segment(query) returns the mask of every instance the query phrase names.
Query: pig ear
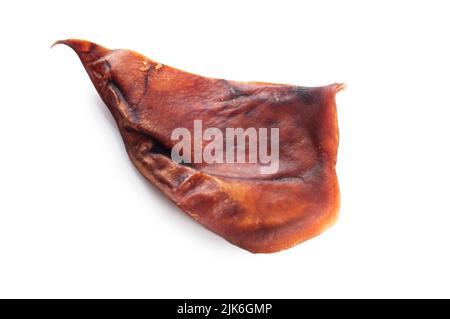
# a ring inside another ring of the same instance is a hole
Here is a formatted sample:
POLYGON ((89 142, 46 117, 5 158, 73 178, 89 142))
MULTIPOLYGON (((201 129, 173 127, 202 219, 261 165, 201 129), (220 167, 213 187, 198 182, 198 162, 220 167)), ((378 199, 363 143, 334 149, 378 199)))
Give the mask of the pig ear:
POLYGON ((200 223, 236 245, 253 252, 275 252, 292 246, 319 234, 336 220, 339 204, 339 188, 334 166, 338 144, 338 131, 335 100, 335 94, 345 86, 338 84, 324 87, 299 89, 289 85, 262 83, 241 83, 203 77, 155 63, 135 52, 127 50, 110 50, 90 42, 79 40, 57 41, 75 50, 101 96, 115 117, 131 160, 143 176, 163 192, 184 211, 200 223), (279 173, 262 177, 251 170, 244 170, 233 162, 218 166, 198 164, 182 165, 170 159, 171 135, 174 128, 185 127, 192 132, 193 120, 202 120, 211 127, 222 129, 229 127, 283 127, 283 133, 280 151, 283 162, 279 173))

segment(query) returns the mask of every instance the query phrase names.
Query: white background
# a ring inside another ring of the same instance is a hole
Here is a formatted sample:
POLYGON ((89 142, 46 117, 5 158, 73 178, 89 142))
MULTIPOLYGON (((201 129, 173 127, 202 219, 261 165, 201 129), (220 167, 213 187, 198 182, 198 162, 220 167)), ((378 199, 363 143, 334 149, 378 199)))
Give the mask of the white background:
POLYGON ((28 1, 0 2, 1 57, 0 62, 1 99, 0 132, 0 297, 175 297, 182 298, 205 297, 450 297, 450 168, 449 136, 450 10, 446 1, 271 1, 178 1, 129 1, 28 1), (49 48, 53 41, 72 37, 85 38, 111 48, 130 48, 162 63, 206 76, 240 80, 255 80, 313 86, 345 81, 349 88, 337 95, 341 141, 337 168, 342 192, 341 214, 338 223, 322 235, 287 251, 266 255, 253 255, 230 244, 202 227, 186 216, 143 179, 129 161, 116 127, 76 56, 68 47, 49 48))

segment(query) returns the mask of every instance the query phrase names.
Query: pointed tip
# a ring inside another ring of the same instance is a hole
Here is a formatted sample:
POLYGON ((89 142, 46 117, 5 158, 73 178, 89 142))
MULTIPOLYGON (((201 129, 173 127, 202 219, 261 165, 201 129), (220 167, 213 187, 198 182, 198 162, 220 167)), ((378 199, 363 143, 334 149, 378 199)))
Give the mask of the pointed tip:
POLYGON ((82 53, 98 47, 102 48, 104 48, 92 42, 84 40, 78 39, 67 39, 65 40, 59 40, 54 43, 51 47, 52 47, 58 44, 63 44, 68 46, 75 50, 78 53, 82 53))
POLYGON ((49 47, 52 48, 56 45, 60 44, 64 44, 64 40, 58 40, 56 41, 49 47))
POLYGON ((111 50, 92 42, 84 40, 78 39, 68 39, 64 40, 59 40, 54 43, 51 47, 52 47, 58 44, 63 44, 68 46, 74 50, 80 58, 83 63, 88 63, 92 61, 108 54, 111 50))
POLYGON ((343 83, 336 83, 335 85, 334 83, 335 89, 335 91, 336 93, 343 90, 347 88, 347 85, 343 83))
POLYGON ((82 46, 87 44, 87 45, 91 44, 91 42, 83 40, 75 39, 67 39, 63 40, 58 40, 54 42, 51 46, 52 49, 55 45, 62 44, 66 45, 74 49, 82 46))

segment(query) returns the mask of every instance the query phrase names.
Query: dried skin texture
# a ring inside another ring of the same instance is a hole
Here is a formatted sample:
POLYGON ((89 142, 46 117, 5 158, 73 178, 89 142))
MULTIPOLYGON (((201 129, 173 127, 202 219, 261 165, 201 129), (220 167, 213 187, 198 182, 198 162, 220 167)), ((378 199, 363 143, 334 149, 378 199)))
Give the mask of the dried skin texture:
POLYGON ((116 120, 130 158, 140 172, 186 213, 206 227, 236 245, 252 252, 269 253, 286 249, 317 235, 336 221, 339 205, 339 189, 335 169, 338 144, 338 132, 335 99, 335 94, 345 86, 338 84, 321 87, 306 87, 254 82, 248 83, 201 77, 153 61, 135 52, 127 50, 110 50, 90 42, 79 40, 66 40, 56 42, 70 46, 79 56, 96 89, 116 120), (178 142, 171 140, 171 133, 175 128, 186 127, 193 134, 193 120, 202 120, 204 128, 215 127, 225 132, 226 128, 279 127, 280 161, 278 172, 266 175, 260 173, 260 163, 248 164, 216 164, 194 163, 186 165, 171 161, 170 150, 178 142))

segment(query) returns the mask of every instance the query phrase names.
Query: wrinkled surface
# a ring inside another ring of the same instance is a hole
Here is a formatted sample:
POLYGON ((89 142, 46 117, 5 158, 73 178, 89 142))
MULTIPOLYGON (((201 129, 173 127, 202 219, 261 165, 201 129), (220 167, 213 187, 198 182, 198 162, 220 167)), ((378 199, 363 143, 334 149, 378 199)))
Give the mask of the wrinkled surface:
POLYGON ((77 53, 101 97, 115 118, 130 158, 140 172, 186 213, 206 227, 236 245, 252 252, 276 252, 290 247, 319 234, 336 220, 339 206, 339 190, 335 169, 338 140, 335 94, 345 86, 338 84, 321 87, 306 87, 254 82, 240 82, 208 78, 188 73, 153 61, 135 52, 127 50, 110 50, 90 42, 81 40, 67 40, 56 42, 68 45, 77 53), (280 161, 278 173, 264 175, 259 172, 260 163, 246 164, 207 164, 201 163, 179 164, 171 160, 170 151, 176 141, 171 140, 172 129, 186 126, 192 133, 194 120, 203 120, 203 127, 215 127, 224 131, 226 127, 269 127, 279 127, 280 161))

